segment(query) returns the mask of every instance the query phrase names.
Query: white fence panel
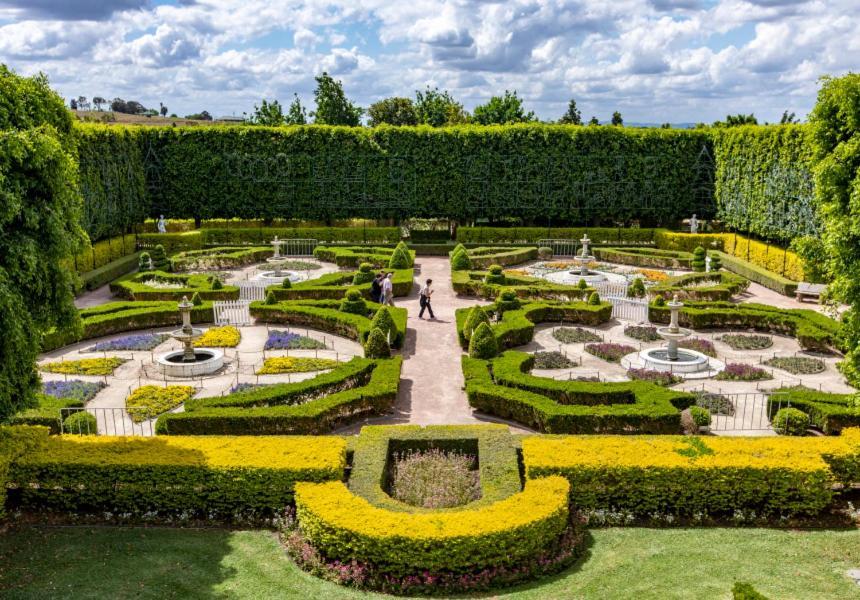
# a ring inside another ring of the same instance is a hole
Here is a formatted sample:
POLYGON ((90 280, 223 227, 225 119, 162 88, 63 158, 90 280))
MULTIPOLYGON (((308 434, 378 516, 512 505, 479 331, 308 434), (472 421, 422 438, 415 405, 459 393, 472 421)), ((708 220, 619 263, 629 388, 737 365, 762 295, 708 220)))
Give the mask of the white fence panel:
POLYGON ((604 299, 610 302, 613 308, 612 313, 613 318, 639 323, 648 321, 648 305, 647 301, 629 299, 618 297, 605 297, 604 299))
POLYGON ((251 324, 251 318, 249 310, 250 300, 237 300, 235 301, 215 301, 213 304, 214 318, 216 325, 223 325, 246 326, 251 324))
POLYGON ((628 290, 628 282, 599 281, 592 284, 592 285, 601 297, 607 297, 626 298, 628 290))
POLYGON ((319 241, 315 239, 282 239, 281 255, 284 256, 307 257, 313 256, 313 252, 319 241))
POLYGON ((252 280, 248 280, 238 282, 240 300, 255 301, 260 301, 265 300, 266 294, 266 288, 272 284, 271 282, 252 280))
POLYGON ((548 247, 552 249, 554 257, 571 257, 577 255, 577 250, 580 245, 578 241, 571 239, 541 239, 537 242, 539 247, 548 247))

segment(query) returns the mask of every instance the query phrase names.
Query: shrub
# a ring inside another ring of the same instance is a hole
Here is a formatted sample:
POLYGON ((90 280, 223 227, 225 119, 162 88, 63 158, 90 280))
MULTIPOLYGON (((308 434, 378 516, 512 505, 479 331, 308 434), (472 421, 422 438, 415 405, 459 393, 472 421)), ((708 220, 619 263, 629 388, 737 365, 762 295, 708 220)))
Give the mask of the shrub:
POLYGON ((561 327, 553 330, 552 335, 555 339, 564 344, 581 343, 602 342, 601 336, 580 327, 573 328, 561 327))
POLYGON ((775 431, 780 435, 795 436, 801 436, 805 435, 810 423, 809 415, 795 408, 788 408, 781 408, 772 419, 772 424, 775 431))
POLYGON ((588 289, 588 285, 585 279, 580 278, 578 283, 577 286, 579 290, 584 290, 588 289))
POLYGON ((470 340, 473 334, 482 323, 489 325, 490 321, 488 316, 484 309, 480 306, 475 306, 470 309, 463 327, 463 336, 466 341, 470 340))
POLYGON ((372 328, 364 347, 365 353, 365 357, 370 358, 387 358, 391 356, 390 347, 387 340, 386 334, 379 328, 372 328))
POLYGON ((271 306, 277 304, 277 301, 275 296, 273 292, 271 291, 267 291, 264 303, 267 305, 271 306))
POLYGON ((154 264, 152 262, 150 254, 148 252, 144 252, 140 254, 138 261, 138 270, 142 272, 150 271, 154 268, 154 264))
POLYGON ((656 307, 665 307, 666 303, 665 299, 661 296, 657 296, 654 300, 652 304, 656 307))
POLYGON ((534 362, 533 367, 537 369, 557 369, 570 368, 576 366, 576 363, 572 361, 563 353, 556 351, 543 351, 534 353, 534 362))
POLYGON ((413 506, 434 509, 462 506, 480 498, 481 492, 479 473, 476 467, 476 457, 456 452, 446 452, 437 448, 432 448, 425 451, 408 452, 401 454, 395 454, 390 486, 392 497, 413 506))
POLYGON ((722 263, 719 252, 711 252, 710 255, 710 270, 714 272, 719 271, 722 267, 722 263))
POLYGON ((772 346, 773 342, 772 337, 763 335, 727 334, 717 338, 725 343, 735 350, 755 350, 764 349, 772 346))
POLYGON ((484 279, 484 283, 489 284, 504 285, 506 279, 501 266, 499 265, 491 265, 484 279))
POLYGON ((291 289, 292 287, 292 283, 290 279, 288 278, 284 278, 281 284, 282 289, 291 289))
POLYGON ((360 285, 374 281, 375 275, 372 270, 374 265, 365 262, 360 265, 359 269, 353 277, 352 285, 360 285))
POLYGON ((646 290, 643 279, 640 277, 636 277, 631 284, 628 289, 628 296, 636 298, 640 298, 646 296, 646 290))
POLYGON ((289 357, 273 357, 265 359, 263 364, 256 374, 261 375, 312 372, 336 368, 340 364, 337 360, 307 357, 289 357))
POLYGON ((199 292, 194 292, 193 297, 192 295, 191 301, 194 306, 202 306, 203 302, 203 301, 200 296, 199 292))
POLYGON ((657 335, 657 328, 652 326, 634 326, 625 326, 623 333, 627 336, 637 340, 646 342, 655 341, 661 339, 659 335, 657 335))
POLYGON ((497 311, 501 314, 509 310, 516 310, 521 308, 521 303, 516 294, 513 290, 502 290, 499 294, 495 304, 497 311))
POLYGON ((213 277, 212 280, 211 285, 211 289, 214 291, 220 290, 224 287, 219 277, 213 277))
POLYGON ((168 271, 170 267, 163 245, 159 244, 152 249, 151 256, 153 268, 158 271, 168 271))
POLYGON ((763 369, 750 365, 742 363, 727 363, 724 370, 719 372, 714 379, 720 380, 739 381, 752 381, 767 380, 772 378, 770 373, 763 369))
POLYGON ((194 396, 196 389, 190 386, 183 386, 175 385, 163 387, 154 385, 144 385, 134 390, 126 399, 126 407, 132 420, 137 424, 173 409, 182 404, 194 396))
POLYGON ((461 251, 466 253, 466 247, 461 243, 457 243, 451 252, 451 256, 461 251))
POLYGON ((538 248, 538 258, 542 260, 548 260, 553 258, 553 252, 552 248, 543 246, 538 248))
POLYGON ((711 415, 709 409, 698 406, 691 406, 689 410, 695 424, 699 427, 706 427, 711 425, 711 415))
POLYGON ((661 386, 669 386, 682 382, 683 378, 668 371, 660 371, 641 368, 632 368, 627 370, 627 375, 631 380, 648 381, 661 386))
POLYGON ((498 343, 494 334, 489 324, 483 321, 474 331, 469 342, 469 356, 473 358, 486 359, 495 357, 499 351, 498 343))
POLYGON ((98 435, 98 427, 96 417, 85 410, 79 410, 68 415, 63 422, 63 433, 68 433, 80 435, 98 435))
POLYGON ((693 252, 693 259, 691 262, 691 266, 694 272, 705 272, 706 266, 705 257, 706 253, 705 249, 701 246, 697 246, 693 252))
POLYGON ((595 291, 590 294, 588 300, 588 304, 591 306, 599 306, 601 302, 599 294, 595 291))
POLYGON ((395 323, 388 306, 381 306, 376 312, 371 320, 370 326, 371 330, 378 329, 386 336, 386 339, 396 339, 397 335, 397 329, 395 323))
POLYGON ((401 248, 396 248, 394 252, 391 256, 388 265, 388 269, 406 269, 412 266, 411 258, 407 251, 405 251, 401 248))
POLYGON ((465 250, 455 252, 452 256, 451 261, 452 270, 458 271, 467 270, 471 269, 471 262, 465 250))
POLYGON ((763 362, 763 364, 783 370, 795 375, 800 375, 815 374, 823 372, 826 367, 825 362, 817 358, 792 356, 794 357, 774 357, 763 362))
POLYGON ((52 362, 40 366, 41 370, 48 372, 72 375, 92 375, 105 376, 113 374, 116 368, 117 368, 129 360, 117 357, 108 357, 106 358, 95 358, 70 361, 52 362))
POLYGON ((365 301, 361 294, 358 290, 349 290, 340 305, 339 310, 343 312, 364 316, 368 314, 369 310, 365 301))
POLYGON ((224 326, 220 327, 213 327, 206 330, 201 337, 194 341, 194 347, 205 347, 232 348, 238 346, 241 339, 240 331, 235 326, 224 326))
POLYGON ((584 346, 585 351, 591 354, 609 362, 619 363, 621 359, 626 355, 637 351, 634 347, 625 344, 609 343, 595 343, 584 346))

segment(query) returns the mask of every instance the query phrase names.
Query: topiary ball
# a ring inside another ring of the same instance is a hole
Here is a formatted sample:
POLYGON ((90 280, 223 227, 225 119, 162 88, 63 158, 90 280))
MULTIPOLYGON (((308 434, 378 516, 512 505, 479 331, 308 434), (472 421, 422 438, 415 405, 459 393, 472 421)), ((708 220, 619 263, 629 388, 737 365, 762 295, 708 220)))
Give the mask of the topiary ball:
POLYGON ((691 266, 694 272, 705 272, 706 266, 705 257, 706 253, 705 249, 701 246, 697 246, 693 253, 693 259, 691 262, 691 266))
POLYGON ((469 312, 463 326, 463 336, 466 341, 469 341, 473 332, 478 328, 480 324, 485 323, 489 325, 490 321, 488 316, 482 307, 478 306, 474 306, 469 312))
POLYGON ((397 334, 396 326, 388 306, 383 306, 377 310, 371 321, 371 329, 378 329, 384 333, 387 339, 394 341, 397 334))
POLYGON ((273 305, 277 303, 276 297, 272 291, 268 291, 266 295, 264 303, 267 305, 273 305))
POLYGON ((706 408, 694 405, 690 407, 690 414, 695 424, 699 427, 708 427, 711 423, 711 416, 710 411, 706 408))
POLYGON ((506 280, 502 267, 499 265, 491 265, 484 279, 484 283, 488 284, 503 285, 505 284, 506 280))
POLYGON ((96 417, 85 410, 72 412, 63 422, 63 432, 68 434, 87 435, 97 435, 98 431, 98 427, 96 417))
POLYGON ((150 254, 148 252, 144 252, 140 255, 138 265, 139 271, 143 272, 151 270, 153 267, 153 265, 150 254))
POLYGON ((499 293, 496 303, 496 308, 499 313, 502 314, 506 311, 520 309, 521 304, 516 294, 513 290, 505 290, 499 293))
POLYGON ((471 262, 465 250, 460 250, 462 251, 456 252, 452 255, 451 262, 452 270, 469 270, 471 267, 471 262))
POLYGON ((773 418, 772 423, 774 429, 779 435, 796 436, 800 436, 805 435, 809 425, 809 416, 805 413, 795 408, 781 408, 773 418))
POLYGON ((653 306, 658 307, 663 307, 667 304, 663 296, 659 295, 654 299, 653 304, 653 306))
POLYGON ((588 284, 587 284, 586 280, 581 278, 578 283, 577 285, 580 290, 584 290, 588 288, 588 284))
POLYGON ((538 248, 538 258, 542 260, 550 260, 553 256, 553 252, 552 248, 543 246, 538 248))
POLYGON ((151 256, 153 267, 157 270, 167 270, 169 267, 169 263, 163 245, 159 244, 152 249, 151 256))
POLYGON ((371 330, 364 347, 366 358, 389 358, 391 354, 390 348, 385 334, 379 328, 375 328, 371 330))
POLYGON ((346 294, 339 307, 339 311, 364 316, 366 316, 368 312, 367 304, 358 290, 350 289, 346 294))
POLYGON ((491 359, 498 355, 499 349, 498 342, 488 323, 481 323, 472 335, 469 346, 469 356, 473 358, 484 359, 491 359))
POLYGON ((282 282, 281 287, 285 289, 291 289, 292 285, 291 281, 289 278, 285 278, 282 282))
POLYGON ((195 306, 201 306, 203 303, 202 298, 201 298, 199 293, 195 292, 192 297, 191 299, 191 303, 195 306))
POLYGON ((720 253, 714 252, 710 254, 710 271, 719 271, 722 267, 720 253))
POLYGON ((588 305, 595 306, 601 305, 601 301, 598 293, 596 291, 591 293, 588 299, 588 305))
POLYGON ((359 266, 359 270, 353 275, 352 285, 362 285, 371 282, 375 278, 375 274, 372 271, 373 265, 369 263, 363 263, 359 266))

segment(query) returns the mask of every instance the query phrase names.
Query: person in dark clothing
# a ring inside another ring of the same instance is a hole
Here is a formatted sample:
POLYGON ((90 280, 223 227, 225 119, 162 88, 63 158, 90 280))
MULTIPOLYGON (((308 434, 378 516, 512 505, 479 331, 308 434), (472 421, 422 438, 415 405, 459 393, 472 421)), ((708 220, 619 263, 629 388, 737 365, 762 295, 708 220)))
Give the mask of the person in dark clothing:
POLYGON ((433 291, 431 288, 432 279, 427 279, 425 284, 421 289, 419 293, 419 301, 421 308, 419 314, 419 318, 423 318, 424 311, 428 310, 431 319, 436 320, 431 305, 431 298, 433 291))
POLYGON ((382 280, 385 273, 379 272, 371 284, 370 296, 372 301, 377 303, 381 303, 382 284, 382 280))

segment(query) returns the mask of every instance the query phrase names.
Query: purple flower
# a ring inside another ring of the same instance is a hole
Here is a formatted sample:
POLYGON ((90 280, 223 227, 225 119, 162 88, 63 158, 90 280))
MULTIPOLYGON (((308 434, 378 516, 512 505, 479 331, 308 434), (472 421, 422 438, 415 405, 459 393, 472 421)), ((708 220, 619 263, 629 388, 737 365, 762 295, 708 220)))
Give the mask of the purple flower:
POLYGON ((166 340, 167 335, 163 334, 133 334, 98 343, 88 349, 91 352, 118 351, 142 351, 151 350, 166 340))
POLYGON ((75 400, 82 402, 86 402, 93 398, 99 391, 105 387, 104 382, 92 382, 77 380, 69 380, 67 381, 47 381, 43 383, 43 393, 50 396, 60 399, 75 400))
POLYGON ((327 346, 318 340, 287 331, 271 330, 264 347, 265 350, 286 349, 323 349, 327 346))

